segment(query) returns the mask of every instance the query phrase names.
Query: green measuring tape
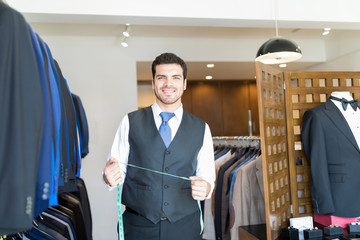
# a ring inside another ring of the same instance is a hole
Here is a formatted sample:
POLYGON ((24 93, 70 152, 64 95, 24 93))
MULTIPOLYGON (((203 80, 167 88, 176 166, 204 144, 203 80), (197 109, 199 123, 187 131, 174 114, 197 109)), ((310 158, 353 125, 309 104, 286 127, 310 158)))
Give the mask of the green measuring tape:
MULTIPOLYGON (((123 223, 121 207, 121 193, 120 186, 118 183, 117 188, 117 204, 119 223, 118 222, 119 228, 119 232, 118 237, 119 235, 119 240, 124 240, 124 234, 123 223)), ((175 175, 154 170, 141 167, 131 164, 126 164, 129 166, 156 173, 173 177, 181 179, 190 181, 190 179, 185 177, 175 175)), ((200 225, 201 227, 200 236, 203 232, 203 228, 204 228, 203 224, 203 220, 201 207, 200 202, 198 199, 197 201, 200 212, 200 225)))
POLYGON ((124 235, 123 222, 122 218, 121 203, 121 193, 120 186, 118 183, 117 188, 117 205, 119 222, 118 223, 119 227, 119 231, 118 236, 119 236, 119 240, 124 240, 124 235))

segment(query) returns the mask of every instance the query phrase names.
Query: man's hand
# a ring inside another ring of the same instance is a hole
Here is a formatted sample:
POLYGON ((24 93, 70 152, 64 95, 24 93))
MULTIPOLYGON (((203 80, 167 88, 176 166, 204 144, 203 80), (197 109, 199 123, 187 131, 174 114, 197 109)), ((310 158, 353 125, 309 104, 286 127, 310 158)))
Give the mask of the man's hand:
POLYGON ((208 195, 210 191, 211 185, 207 182, 201 178, 194 176, 192 176, 189 178, 191 181, 192 197, 196 200, 204 200, 208 195))
POLYGON ((113 187, 120 183, 122 180, 120 167, 118 163, 118 160, 114 158, 111 158, 111 159, 107 161, 106 165, 103 171, 103 177, 106 184, 112 187, 113 187))

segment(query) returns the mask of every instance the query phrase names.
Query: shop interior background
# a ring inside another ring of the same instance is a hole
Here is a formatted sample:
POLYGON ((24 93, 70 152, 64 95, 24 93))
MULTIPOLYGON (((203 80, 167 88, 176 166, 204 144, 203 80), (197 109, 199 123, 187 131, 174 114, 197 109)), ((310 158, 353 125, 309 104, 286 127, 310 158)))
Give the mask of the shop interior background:
MULTIPOLYGON (((102 1, 68 0, 59 1, 39 0, 30 1, 22 0, 6 0, 8 4, 23 14, 32 27, 46 42, 59 64, 72 92, 80 96, 86 112, 89 125, 90 141, 89 146, 90 154, 83 160, 81 175, 87 186, 91 207, 93 223, 93 236, 95 240, 103 240, 116 239, 117 212, 116 207, 116 191, 109 192, 102 181, 101 176, 116 130, 121 119, 125 114, 138 108, 142 93, 138 95, 138 81, 151 81, 150 63, 155 57, 163 52, 174 52, 189 63, 189 80, 205 80, 206 75, 213 74, 213 80, 254 80, 255 72, 255 56, 259 47, 270 38, 275 36, 275 19, 274 2, 267 0, 242 1, 238 0, 210 1, 201 0, 197 1, 168 2, 164 0, 144 1, 124 1, 106 0, 102 1), (127 48, 122 47, 122 33, 127 23, 131 24, 131 30, 127 48), (206 69, 206 63, 215 63, 215 69, 206 69)), ((277 0, 279 35, 291 39, 299 44, 304 56, 296 62, 289 63, 283 71, 360 71, 360 48, 358 43, 360 39, 360 16, 358 12, 360 2, 356 0, 345 1, 323 0, 311 1, 277 0), (322 36, 323 28, 331 28, 330 34, 322 36)))

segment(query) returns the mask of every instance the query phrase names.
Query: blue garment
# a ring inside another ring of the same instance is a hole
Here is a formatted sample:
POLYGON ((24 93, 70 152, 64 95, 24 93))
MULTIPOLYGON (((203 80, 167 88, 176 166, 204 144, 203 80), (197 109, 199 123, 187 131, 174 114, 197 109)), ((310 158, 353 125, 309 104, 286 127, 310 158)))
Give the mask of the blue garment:
POLYGON ((216 160, 221 157, 225 155, 229 150, 230 152, 230 150, 226 148, 222 150, 214 156, 215 160, 216 160))
POLYGON ((55 161, 53 151, 52 153, 53 137, 53 118, 51 102, 51 98, 49 92, 49 83, 46 77, 46 74, 44 66, 44 62, 39 43, 32 28, 28 25, 36 57, 38 70, 39 71, 41 87, 42 87, 42 92, 44 112, 44 120, 42 140, 40 157, 39 162, 37 176, 37 182, 36 191, 34 216, 38 216, 44 210, 49 207, 49 203, 50 187, 52 177, 51 175, 52 171, 51 167, 53 162, 55 161))
POLYGON ((33 228, 27 232, 28 235, 33 238, 37 240, 56 240, 55 238, 40 230, 40 229, 33 228))
POLYGON ((76 112, 79 122, 80 142, 81 154, 81 158, 83 158, 89 153, 89 149, 88 145, 89 143, 89 132, 87 119, 84 107, 80 98, 80 97, 72 93, 73 100, 75 107, 76 112))
POLYGON ((221 225, 222 227, 221 218, 222 192, 223 180, 223 176, 226 170, 240 158, 241 156, 238 152, 234 157, 230 159, 220 167, 217 175, 215 193, 215 215, 214 213, 215 221, 215 227, 216 239, 222 239, 222 234, 221 225))
POLYGON ((42 88, 35 54, 30 32, 27 24, 23 16, 18 12, 10 7, 2 1, 0 1, 0 82, 0 156, 0 191, 3 196, 0 199, 0 214, 2 218, 0 221, 0 235, 6 235, 31 228, 33 218, 34 218, 36 183, 39 161, 41 154, 44 120, 44 103, 42 93, 42 88))
POLYGON ((237 166, 235 167, 231 173, 229 178, 230 186, 229 203, 229 212, 231 211, 231 207, 233 194, 234 184, 235 186, 236 176, 238 171, 241 167, 254 160, 255 160, 258 155, 258 151, 255 149, 251 152, 250 153, 248 157, 247 155, 247 158, 237 166))
POLYGON ((56 79, 52 67, 50 63, 50 59, 51 59, 46 51, 44 41, 37 35, 38 40, 42 53, 45 65, 45 69, 50 85, 49 91, 52 97, 52 101, 54 121, 54 125, 55 129, 54 128, 55 141, 51 148, 52 148, 53 155, 54 161, 51 162, 51 182, 50 191, 49 206, 54 206, 58 205, 58 198, 57 200, 58 188, 59 182, 58 181, 60 173, 59 164, 61 157, 60 151, 61 147, 61 139, 59 136, 60 125, 61 121, 60 102, 61 101, 56 82, 56 79))
MULTIPOLYGON (((75 110, 73 101, 72 96, 66 81, 56 60, 52 59, 51 63, 56 70, 58 74, 60 82, 61 92, 61 96, 63 107, 65 128, 63 130, 63 139, 67 140, 63 142, 64 154, 67 158, 63 158, 64 176, 64 186, 60 187, 58 192, 70 192, 77 191, 76 180, 76 165, 79 160, 80 154, 79 145, 77 141, 76 118, 75 110)), ((52 54, 46 44, 46 46, 50 55, 52 54)))
MULTIPOLYGON (((75 108, 76 113, 77 127, 79 134, 80 150, 80 154, 81 154, 80 158, 84 158, 89 152, 89 146, 88 148, 89 140, 89 133, 87 119, 84 108, 81 101, 80 97, 72 93, 72 96, 75 108)), ((77 178, 79 174, 80 175, 81 166, 81 162, 79 159, 77 167, 77 178)))
POLYGON ((45 210, 45 212, 49 214, 50 214, 63 221, 70 226, 71 233, 68 234, 72 234, 72 237, 73 235, 74 240, 76 240, 76 236, 74 226, 73 227, 72 223, 69 218, 66 217, 56 212, 49 209, 45 210))

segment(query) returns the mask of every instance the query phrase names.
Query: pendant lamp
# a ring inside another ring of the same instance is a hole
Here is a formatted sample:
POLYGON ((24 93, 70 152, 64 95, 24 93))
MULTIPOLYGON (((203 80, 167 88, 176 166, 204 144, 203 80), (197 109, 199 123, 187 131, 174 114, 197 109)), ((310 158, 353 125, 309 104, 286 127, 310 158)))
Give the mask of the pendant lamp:
POLYGON ((259 49, 256 56, 256 61, 259 61, 265 64, 278 64, 290 62, 298 60, 302 57, 302 53, 299 46, 294 42, 288 39, 278 36, 277 13, 277 0, 274 0, 275 10, 275 17, 276 37, 274 37, 265 42, 259 49))

